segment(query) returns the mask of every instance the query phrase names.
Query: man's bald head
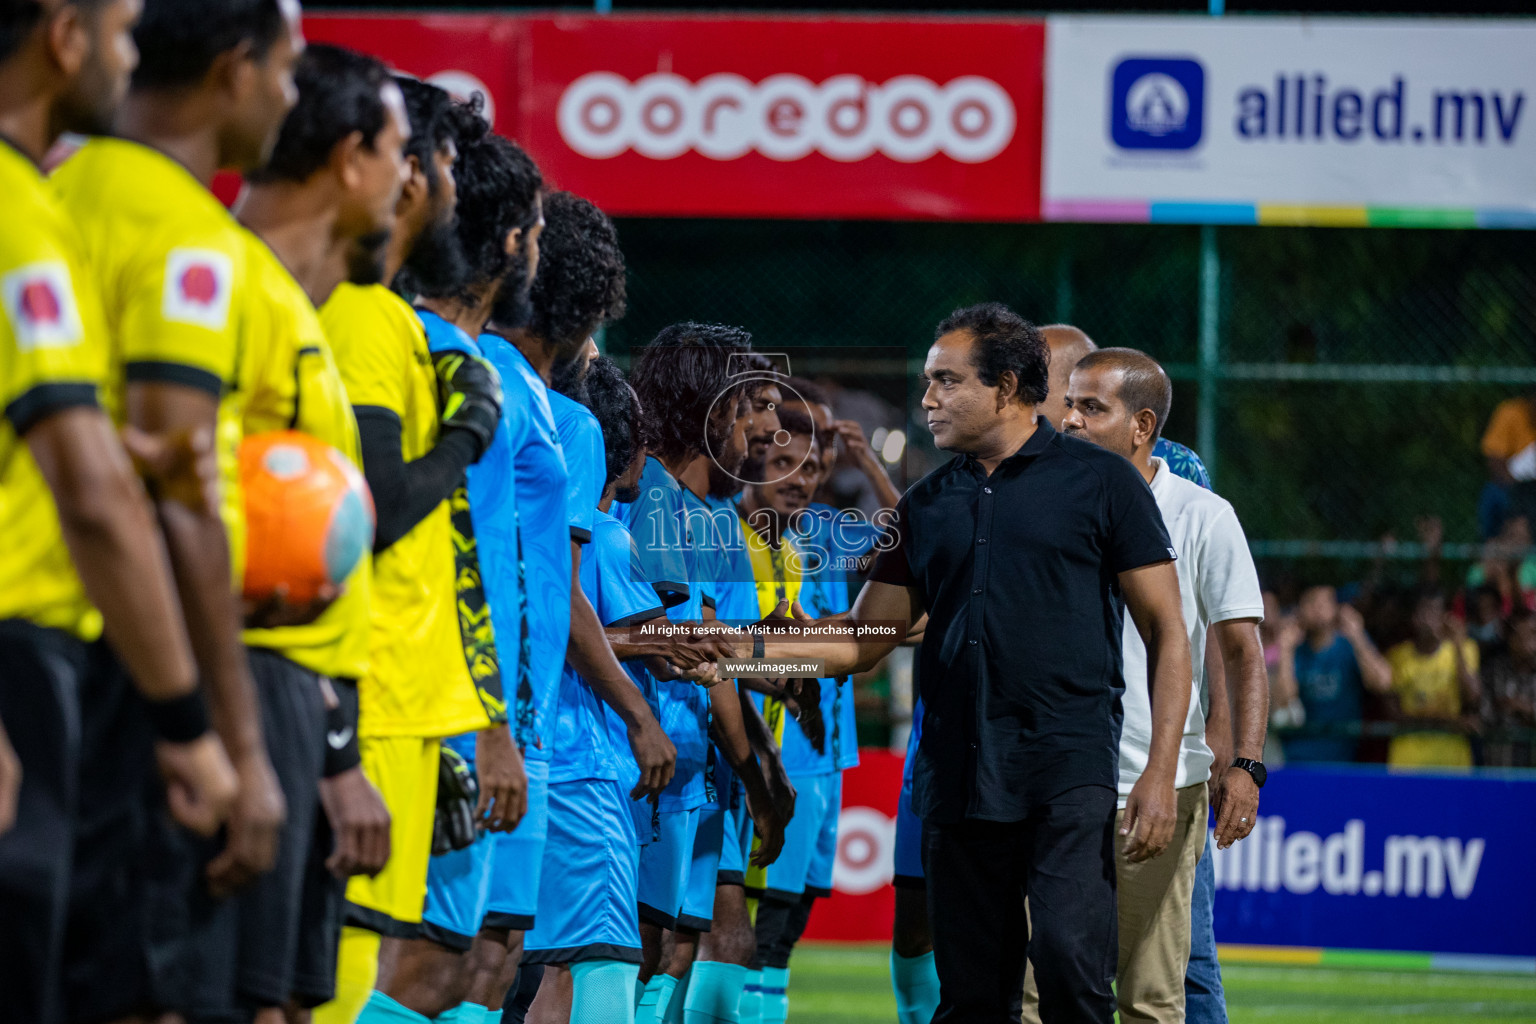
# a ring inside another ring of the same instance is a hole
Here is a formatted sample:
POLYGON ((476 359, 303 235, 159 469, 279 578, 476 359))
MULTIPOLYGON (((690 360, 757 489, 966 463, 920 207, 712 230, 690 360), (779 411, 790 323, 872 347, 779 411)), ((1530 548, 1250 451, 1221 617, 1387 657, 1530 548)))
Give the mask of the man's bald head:
POLYGON ((1046 401, 1037 406, 1037 412, 1059 430, 1066 413, 1065 396, 1071 372, 1082 358, 1098 349, 1095 343, 1079 328, 1065 324, 1055 324, 1040 328, 1050 352, 1049 377, 1049 393, 1046 401))

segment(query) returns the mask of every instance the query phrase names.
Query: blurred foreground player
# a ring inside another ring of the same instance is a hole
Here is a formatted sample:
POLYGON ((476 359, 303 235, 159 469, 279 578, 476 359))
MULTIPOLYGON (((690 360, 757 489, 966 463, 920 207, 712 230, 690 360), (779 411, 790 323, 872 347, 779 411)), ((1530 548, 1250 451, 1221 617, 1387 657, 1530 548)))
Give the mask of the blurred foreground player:
MULTIPOLYGON (((61 955, 77 814, 76 775, 83 756, 96 756, 80 747, 81 690, 116 672, 101 637, 103 629, 133 679, 155 739, 152 755, 166 781, 166 799, 174 819, 208 836, 220 825, 235 794, 234 771, 209 724, 162 543, 143 486, 98 401, 108 375, 109 347, 97 294, 90 283, 77 237, 37 169, 61 130, 103 131, 126 90, 137 55, 129 33, 139 5, 132 0, 6 4, 0 23, 0 186, 8 209, 0 234, 0 275, 6 280, 0 312, 0 532, 9 540, 0 567, 0 708, 23 772, 15 823, 0 841, 0 982, 0 1020, 33 1024, 58 1018, 61 955)), ((139 435, 131 447, 192 508, 214 507, 210 439, 166 439, 139 435)))
MULTIPOLYGON (((183 0, 150 0, 134 31, 141 58, 111 137, 94 138, 56 170, 52 182, 78 230, 102 299, 114 370, 104 397, 115 418, 140 431, 215 437, 223 508, 194 510, 150 480, 201 677, 208 683, 212 716, 240 781, 222 849, 200 845, 186 855, 206 861, 207 889, 222 897, 273 867, 286 804, 268 755, 251 671, 240 637, 241 609, 231 589, 243 556, 244 510, 238 475, 240 410, 249 391, 238 383, 249 289, 246 255, 248 235, 208 188, 219 169, 248 172, 265 162, 295 96, 292 68, 303 45, 297 8, 269 0, 241 0, 211 11, 183 0)), ((113 946, 77 952, 88 962, 133 959, 137 947, 122 911, 96 889, 122 872, 139 800, 114 757, 85 765, 81 795, 94 812, 84 828, 74 915, 78 925, 115 938, 113 946)), ((128 986, 100 986, 82 976, 65 980, 71 1018, 109 1014, 128 986)), ((119 743, 133 731, 132 710, 119 706, 128 719, 103 721, 88 728, 119 743)), ((194 934, 218 928, 220 913, 209 906, 207 915, 188 915, 194 934)), ((190 1009, 195 994, 153 987, 168 1006, 190 1009)), ((196 901, 205 890, 199 871, 188 874, 181 897, 196 901)), ((293 737, 275 736, 278 749, 293 737)))
MULTIPOLYGON (((285 122, 271 159, 255 176, 241 205, 240 218, 254 233, 249 256, 251 296, 241 379, 248 396, 242 418, 246 435, 295 428, 334 447, 362 472, 359 429, 317 311, 340 283, 375 284, 382 272, 380 251, 393 223, 405 167, 403 148, 411 132, 400 92, 379 61, 333 47, 316 45, 303 55, 297 73, 300 100, 285 122)), ((273 755, 289 801, 289 819, 276 868, 240 898, 239 962, 234 1013, 256 1005, 258 1024, 279 1022, 289 1001, 306 1009, 331 998, 340 926, 341 881, 326 870, 335 844, 319 803, 334 815, 341 845, 354 840, 347 821, 356 816, 371 817, 372 870, 382 866, 386 839, 383 808, 353 757, 330 757, 336 737, 327 733, 326 697, 351 691, 368 668, 371 561, 365 556, 312 622, 257 619, 246 633, 273 755)), ((210 976, 221 963, 205 959, 210 976)))

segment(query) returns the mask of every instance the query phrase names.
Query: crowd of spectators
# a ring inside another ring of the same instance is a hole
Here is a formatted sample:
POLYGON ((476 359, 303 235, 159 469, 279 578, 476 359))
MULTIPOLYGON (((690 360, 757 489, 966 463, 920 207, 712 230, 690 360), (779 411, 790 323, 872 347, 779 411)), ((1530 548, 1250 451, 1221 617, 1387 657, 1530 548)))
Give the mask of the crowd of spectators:
MULTIPOLYGON (((1536 552, 1532 548, 1532 524, 1536 522, 1536 392, 1503 400, 1494 410, 1479 445, 1489 474, 1478 504, 1481 556, 1451 579, 1442 563, 1443 526, 1433 517, 1420 518, 1416 526, 1423 558, 1411 583, 1386 583, 1385 558, 1379 559, 1363 581, 1343 588, 1282 582, 1266 593, 1266 621, 1262 628, 1271 685, 1273 726, 1266 762, 1371 761, 1417 767, 1536 767, 1536 552)), ((1394 540, 1383 537, 1383 555, 1391 554, 1394 540)))
POLYGON ((1441 558, 1442 525, 1428 516, 1417 523, 1424 558, 1412 583, 1385 583, 1380 560, 1364 581, 1339 589, 1326 585, 1282 585, 1266 593, 1266 621, 1262 630, 1271 683, 1273 739, 1265 760, 1277 763, 1373 761, 1406 767, 1536 767, 1536 565, 1530 550, 1529 519, 1508 509, 1478 560, 1448 587, 1441 558))

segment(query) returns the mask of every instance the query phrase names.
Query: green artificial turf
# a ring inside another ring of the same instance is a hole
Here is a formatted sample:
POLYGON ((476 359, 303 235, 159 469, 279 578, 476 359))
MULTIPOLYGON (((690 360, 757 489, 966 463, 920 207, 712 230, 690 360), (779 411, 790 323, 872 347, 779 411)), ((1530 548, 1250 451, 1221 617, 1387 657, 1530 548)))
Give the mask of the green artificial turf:
MULTIPOLYGON (((1384 1021, 1406 1024, 1462 1024, 1468 1020, 1493 1024, 1531 1024, 1536 1021, 1536 977, 1448 972, 1403 972, 1341 967, 1232 965, 1223 966, 1231 1024, 1355 1024, 1384 1021)), ((805 944, 793 956, 790 983, 790 1024, 896 1024, 896 1014, 888 976, 888 947, 805 944)))

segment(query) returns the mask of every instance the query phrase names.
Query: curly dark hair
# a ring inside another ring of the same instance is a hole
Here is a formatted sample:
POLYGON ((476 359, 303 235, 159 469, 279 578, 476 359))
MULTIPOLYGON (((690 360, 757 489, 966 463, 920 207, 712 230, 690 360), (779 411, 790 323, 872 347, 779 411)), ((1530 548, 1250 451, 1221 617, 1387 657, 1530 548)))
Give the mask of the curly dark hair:
POLYGON ((195 84, 204 78, 217 56, 249 41, 253 57, 261 61, 285 29, 285 19, 278 0, 225 0, 211 5, 204 0, 147 0, 133 34, 140 58, 131 78, 134 88, 171 88, 195 84))
POLYGON ((732 362, 732 376, 751 375, 746 384, 747 397, 754 399, 767 387, 781 385, 788 380, 769 356, 754 351, 736 356, 732 362))
POLYGON ((435 195, 443 185, 434 157, 445 150, 452 143, 457 144, 455 100, 444 90, 407 74, 396 74, 393 78, 401 90, 411 127, 411 135, 405 147, 406 156, 415 158, 425 177, 431 192, 435 195))
POLYGON ((361 132, 364 145, 371 149, 388 121, 382 91, 393 80, 385 65, 374 58, 336 46, 321 44, 308 45, 298 62, 294 74, 300 98, 286 117, 267 165, 249 176, 253 182, 304 182, 327 163, 335 146, 354 132, 361 132))
POLYGON ((625 311, 625 267, 613 222, 591 202, 563 190, 544 196, 545 227, 540 237, 540 258, 538 272, 530 292, 531 312, 528 331, 559 349, 567 349, 584 341, 601 324, 619 319, 625 311))
POLYGON ((638 411, 635 393, 616 364, 608 357, 597 357, 587 370, 584 403, 597 419, 602 430, 606 454, 606 468, 605 487, 620 477, 633 461, 640 446, 638 411))
POLYGON ((750 351, 751 335, 744 328, 687 322, 666 327, 635 357, 630 376, 643 408, 642 436, 648 450, 660 459, 669 460, 725 450, 735 421, 736 404, 747 383, 734 375, 733 357, 750 351))
POLYGON ((430 298, 452 298, 473 302, 475 290, 495 281, 507 279, 503 292, 519 288, 526 275, 526 244, 510 255, 506 251, 507 236, 515 229, 526 230, 538 221, 542 176, 531 158, 515 143, 499 135, 486 134, 475 140, 471 135, 458 142, 458 157, 454 169, 457 192, 457 218, 459 239, 470 268, 467 280, 454 287, 451 294, 436 294, 423 290, 421 294, 430 298))
POLYGON ((1038 327, 1023 318, 1001 303, 987 302, 956 310, 941 322, 935 333, 936 339, 952 332, 964 330, 973 336, 972 362, 983 384, 996 388, 1003 372, 1012 372, 1017 380, 1016 398, 1022 405, 1037 405, 1047 398, 1049 377, 1049 349, 1038 327))

